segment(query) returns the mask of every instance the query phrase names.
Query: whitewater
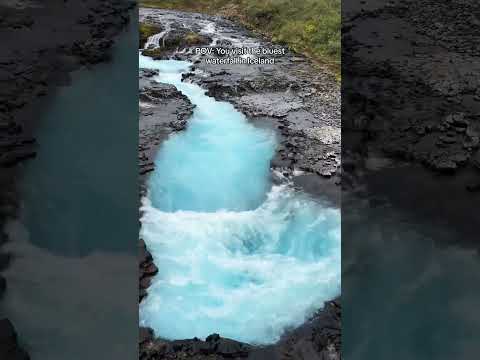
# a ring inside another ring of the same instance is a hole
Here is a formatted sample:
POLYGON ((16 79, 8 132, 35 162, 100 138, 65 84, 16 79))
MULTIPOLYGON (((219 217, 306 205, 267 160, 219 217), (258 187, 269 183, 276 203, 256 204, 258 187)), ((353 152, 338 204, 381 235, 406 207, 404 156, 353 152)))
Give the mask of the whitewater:
POLYGON ((192 64, 184 61, 168 60, 155 60, 139 55, 140 68, 159 70, 155 81, 173 85, 196 106, 186 131, 172 135, 162 144, 155 161, 155 170, 148 181, 148 194, 142 201, 141 234, 159 270, 148 290, 148 295, 140 305, 140 324, 154 329, 156 336, 168 339, 203 338, 213 333, 253 344, 267 344, 276 342, 286 329, 300 325, 327 301, 339 296, 341 269, 340 211, 295 189, 288 181, 272 186, 270 164, 277 144, 274 132, 253 126, 245 116, 228 103, 217 101, 205 94, 205 90, 195 84, 182 81, 182 75, 192 64))

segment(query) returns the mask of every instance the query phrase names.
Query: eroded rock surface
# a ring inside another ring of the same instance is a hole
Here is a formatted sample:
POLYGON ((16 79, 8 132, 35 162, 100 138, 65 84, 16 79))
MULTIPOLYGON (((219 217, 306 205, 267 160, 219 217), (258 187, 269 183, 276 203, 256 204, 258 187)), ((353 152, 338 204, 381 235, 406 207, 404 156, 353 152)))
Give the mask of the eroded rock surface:
POLYGON ((223 338, 218 334, 212 334, 203 341, 197 338, 184 340, 171 341, 155 338, 154 332, 148 328, 140 328, 139 344, 140 350, 140 360, 166 359, 217 360, 229 359, 246 360, 279 360, 284 359, 307 360, 341 360, 340 354, 341 344, 341 312, 340 299, 333 301, 326 303, 324 309, 320 310, 300 327, 286 333, 277 344, 260 347, 242 343, 231 339, 223 338))
POLYGON ((0 358, 7 360, 29 360, 30 358, 26 352, 20 348, 17 339, 17 335, 13 326, 11 322, 7 319, 0 319, 0 358))
POLYGON ((293 177, 297 169, 326 179, 339 176, 341 132, 340 127, 340 86, 328 71, 313 64, 304 58, 287 50, 285 55, 258 56, 275 58, 275 64, 267 65, 240 64, 216 65, 208 64, 206 58, 222 58, 216 51, 209 55, 196 54, 195 48, 200 47, 223 48, 228 49, 244 47, 282 48, 265 40, 253 36, 242 27, 224 18, 197 14, 148 9, 140 9, 140 21, 170 29, 164 35, 165 41, 171 38, 178 38, 185 33, 194 33, 205 39, 212 39, 208 47, 202 42, 198 45, 190 45, 183 42, 165 52, 162 58, 171 58, 191 61, 194 65, 189 73, 184 74, 183 80, 196 83, 208 90, 206 94, 218 100, 230 102, 256 124, 274 129, 278 135, 280 145, 272 166, 288 177, 293 177), (326 142, 317 136, 320 128, 329 133, 337 133, 326 142))
MULTIPOLYGON (((206 56, 196 55, 191 46, 180 40, 156 53, 149 53, 154 58, 187 60, 193 63, 191 71, 183 75, 183 81, 190 81, 198 84, 207 90, 207 94, 218 100, 230 102, 256 125, 274 129, 278 135, 278 145, 276 154, 271 164, 273 169, 284 177, 291 178, 303 190, 325 197, 338 204, 339 200, 339 187, 335 185, 339 180, 341 132, 340 127, 340 87, 330 73, 313 65, 307 59, 287 51, 287 56, 277 56, 275 65, 208 65, 205 60, 206 56)), ((140 328, 140 360, 155 359, 249 359, 253 360, 308 359, 340 359, 341 333, 341 311, 340 298, 328 303, 300 327, 287 331, 278 343, 263 347, 242 343, 213 334, 204 340, 192 339, 172 341, 156 338, 152 329, 140 328)), ((153 158, 161 142, 170 134, 186 127, 193 108, 186 98, 172 87, 152 81, 156 73, 149 70, 140 70, 140 151, 141 195, 145 192, 146 175, 153 169, 153 158)), ((186 33, 195 33, 204 39, 211 39, 211 46, 279 47, 261 39, 256 38, 242 27, 223 18, 196 14, 147 9, 140 9, 140 20, 169 30, 163 34, 166 44, 172 39, 182 39, 186 33)), ((144 243, 140 239, 140 276, 141 282, 140 299, 147 295, 147 289, 151 279, 145 271, 153 262, 144 243)), ((159 46, 163 46, 163 40, 159 39, 159 46)))
POLYGON ((140 70, 139 121, 139 158, 141 181, 142 187, 141 194, 144 194, 144 175, 154 170, 154 159, 159 146, 163 140, 167 138, 171 133, 183 130, 187 127, 187 122, 193 112, 194 107, 185 95, 180 92, 172 85, 159 83, 154 80, 155 72, 148 70, 140 70))
MULTIPOLYGON (((480 122, 480 64, 478 60, 480 49, 478 45, 480 38, 479 3, 472 0, 465 0, 454 4, 450 2, 397 0, 386 2, 365 1, 359 4, 351 2, 344 9, 343 53, 342 60, 345 83, 343 94, 345 106, 342 116, 344 133, 349 135, 343 158, 350 157, 361 148, 373 152, 380 152, 391 158, 421 164, 435 173, 455 174, 475 167, 475 156, 479 146, 480 122)), ((477 171, 476 177, 472 172, 472 181, 480 176, 477 171)))

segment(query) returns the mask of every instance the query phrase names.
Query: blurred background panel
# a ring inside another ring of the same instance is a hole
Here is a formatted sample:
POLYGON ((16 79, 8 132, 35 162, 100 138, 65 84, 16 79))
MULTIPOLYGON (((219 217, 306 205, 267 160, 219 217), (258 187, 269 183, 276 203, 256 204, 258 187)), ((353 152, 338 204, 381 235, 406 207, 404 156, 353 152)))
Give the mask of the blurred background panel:
POLYGON ((343 354, 347 359, 474 359, 479 351, 480 318, 475 305, 480 301, 480 292, 477 286, 480 267, 477 207, 480 199, 479 141, 480 125, 480 68, 478 43, 480 39, 480 5, 477 1, 441 2, 426 0, 367 1, 344 1, 342 8, 342 234, 343 354))
POLYGON ((137 357, 138 319, 137 242, 138 234, 137 155, 138 131, 137 49, 138 39, 136 3, 129 1, 12 1, 0 4, 0 36, 2 47, 0 58, 0 182, 1 241, 0 248, 0 359, 130 359, 137 357))

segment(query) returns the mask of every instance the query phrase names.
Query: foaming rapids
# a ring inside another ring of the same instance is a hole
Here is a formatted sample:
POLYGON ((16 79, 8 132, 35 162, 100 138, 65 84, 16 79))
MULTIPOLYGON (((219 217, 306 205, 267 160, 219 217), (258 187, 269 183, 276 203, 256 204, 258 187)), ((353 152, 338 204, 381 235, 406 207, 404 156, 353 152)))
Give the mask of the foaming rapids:
POLYGON ((152 327, 157 336, 169 339, 202 338, 214 333, 241 341, 257 344, 266 344, 276 342, 286 328, 300 325, 315 310, 340 293, 340 212, 293 190, 290 184, 271 186, 269 168, 276 144, 273 132, 253 127, 231 104, 217 101, 205 95, 205 91, 197 85, 181 82, 181 75, 192 64, 179 61, 155 61, 140 55, 140 67, 160 70, 155 80, 175 85, 196 106, 187 131, 171 136, 162 146, 156 158, 156 169, 149 181, 149 195, 143 199, 141 236, 145 241, 159 269, 140 307, 140 325, 152 327))
POLYGON ((165 29, 161 32, 153 35, 148 38, 144 46, 144 49, 148 49, 152 47, 160 47, 160 46, 164 47, 165 45, 165 38, 171 30, 170 24, 168 23, 164 23, 165 29), (159 43, 162 42, 161 44, 159 43))

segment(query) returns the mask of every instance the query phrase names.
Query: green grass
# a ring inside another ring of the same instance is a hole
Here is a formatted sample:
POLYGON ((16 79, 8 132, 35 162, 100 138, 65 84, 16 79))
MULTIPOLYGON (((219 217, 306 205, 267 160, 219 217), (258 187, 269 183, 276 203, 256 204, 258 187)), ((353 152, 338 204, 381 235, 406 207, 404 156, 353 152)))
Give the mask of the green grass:
POLYGON ((150 36, 154 35, 160 32, 161 32, 161 28, 158 27, 153 25, 144 23, 140 23, 139 34, 139 48, 143 48, 143 46, 150 36))
POLYGON ((191 46, 195 45, 199 45, 203 43, 203 41, 202 37, 198 34, 193 32, 190 32, 185 35, 184 40, 186 44, 186 45, 191 46))
MULTIPOLYGON (((167 41, 163 41, 163 46, 151 49, 146 49, 142 50, 142 54, 157 59, 161 59, 163 55, 176 48, 181 47, 189 47, 203 44, 207 44, 211 41, 201 35, 194 32, 189 32, 185 34, 179 34, 179 36, 175 36, 167 39, 167 41)), ((140 39, 139 48, 143 49, 145 43, 149 37, 161 31, 160 27, 156 27, 146 23, 140 22, 140 39)))
POLYGON ((340 0, 140 0, 140 6, 201 12, 223 15, 233 19, 239 21, 252 30, 263 34, 271 38, 273 42, 285 44, 295 51, 306 55, 317 62, 325 64, 339 76, 340 72, 341 45, 340 34, 341 23, 340 0))
POLYGON ((204 11, 208 10, 210 13, 212 9, 217 9, 231 2, 236 2, 238 1, 216 0, 197 0, 199 1, 191 0, 140 0, 140 6, 144 7, 148 7, 169 9, 173 9, 189 11, 204 11))

